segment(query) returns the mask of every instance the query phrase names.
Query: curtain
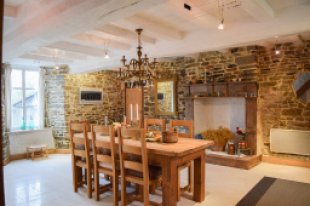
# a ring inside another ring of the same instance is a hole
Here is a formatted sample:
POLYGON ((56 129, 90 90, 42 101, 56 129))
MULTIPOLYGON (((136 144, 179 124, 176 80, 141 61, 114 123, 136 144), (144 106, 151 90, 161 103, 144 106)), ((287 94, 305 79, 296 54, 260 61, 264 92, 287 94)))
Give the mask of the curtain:
POLYGON ((6 66, 8 67, 5 67, 5 101, 6 109, 5 113, 6 117, 6 127, 8 132, 11 131, 11 76, 12 68, 10 66, 6 66))
POLYGON ((45 124, 45 70, 41 68, 39 74, 39 113, 40 119, 39 128, 44 128, 45 124))

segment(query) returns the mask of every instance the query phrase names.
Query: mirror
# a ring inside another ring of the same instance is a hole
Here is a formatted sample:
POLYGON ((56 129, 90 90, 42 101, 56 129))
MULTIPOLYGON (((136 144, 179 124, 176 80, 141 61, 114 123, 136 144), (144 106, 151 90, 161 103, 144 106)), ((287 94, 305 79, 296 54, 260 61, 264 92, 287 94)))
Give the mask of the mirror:
POLYGON ((302 73, 296 76, 294 83, 293 81, 293 89, 297 98, 303 103, 305 104, 310 103, 310 73, 302 73))
POLYGON ((176 113, 176 80, 174 79, 167 79, 165 80, 159 80, 155 82, 155 114, 158 115, 175 115, 176 113))

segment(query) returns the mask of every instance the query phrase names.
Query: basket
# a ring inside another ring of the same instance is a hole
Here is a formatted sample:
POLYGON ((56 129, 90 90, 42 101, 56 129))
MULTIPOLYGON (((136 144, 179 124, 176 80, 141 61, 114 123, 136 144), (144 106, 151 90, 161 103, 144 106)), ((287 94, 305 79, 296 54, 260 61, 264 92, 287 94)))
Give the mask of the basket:
POLYGON ((178 132, 163 132, 162 135, 162 142, 167 143, 174 143, 178 142, 178 132))

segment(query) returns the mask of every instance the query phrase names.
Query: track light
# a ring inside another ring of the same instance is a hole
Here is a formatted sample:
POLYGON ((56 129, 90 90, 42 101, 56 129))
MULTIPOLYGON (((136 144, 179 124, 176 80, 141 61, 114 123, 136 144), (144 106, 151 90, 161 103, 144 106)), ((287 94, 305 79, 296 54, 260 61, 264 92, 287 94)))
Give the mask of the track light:
POLYGON ((221 21, 221 22, 218 27, 219 30, 223 30, 224 28, 224 17, 221 21))
POLYGON ((277 43, 278 43, 278 36, 275 36, 276 39, 275 44, 275 55, 279 55, 280 53, 279 47, 277 43))
POLYGON ((280 50, 276 49, 275 52, 276 55, 279 55, 280 54, 280 50))
POLYGON ((104 58, 107 59, 109 59, 110 58, 108 54, 108 50, 107 52, 106 50, 104 58))

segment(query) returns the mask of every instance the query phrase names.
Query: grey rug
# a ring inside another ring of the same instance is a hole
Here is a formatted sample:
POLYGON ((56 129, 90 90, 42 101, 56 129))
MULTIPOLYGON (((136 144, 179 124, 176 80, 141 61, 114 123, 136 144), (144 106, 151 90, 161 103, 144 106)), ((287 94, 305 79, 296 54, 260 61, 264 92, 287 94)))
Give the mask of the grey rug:
POLYGON ((310 206, 310 184, 274 178, 268 177, 264 177, 235 205, 238 206, 296 206, 310 206))

